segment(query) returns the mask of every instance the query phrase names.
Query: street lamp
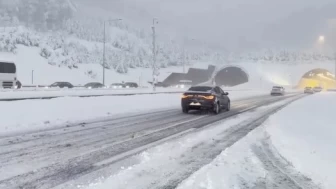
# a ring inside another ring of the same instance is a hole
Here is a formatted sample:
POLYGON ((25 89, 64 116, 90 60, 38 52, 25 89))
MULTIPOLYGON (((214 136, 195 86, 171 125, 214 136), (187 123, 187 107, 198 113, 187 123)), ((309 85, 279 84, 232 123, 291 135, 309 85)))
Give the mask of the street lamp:
POLYGON ((319 43, 324 43, 325 41, 325 36, 321 35, 321 37, 320 35, 318 39, 319 43))
POLYGON ((123 19, 108 19, 110 20, 105 20, 104 22, 103 41, 103 61, 102 65, 103 69, 103 85, 105 85, 105 68, 106 64, 105 64, 106 48, 106 25, 107 21, 110 25, 111 22, 120 21, 123 19))
POLYGON ((34 70, 32 70, 31 75, 31 80, 33 86, 34 83, 34 70))

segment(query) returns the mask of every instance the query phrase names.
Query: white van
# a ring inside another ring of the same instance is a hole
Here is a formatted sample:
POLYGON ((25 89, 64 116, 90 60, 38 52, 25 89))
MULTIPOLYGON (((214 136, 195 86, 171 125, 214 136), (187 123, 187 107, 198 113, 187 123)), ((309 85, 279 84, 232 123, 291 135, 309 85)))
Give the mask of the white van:
POLYGON ((16 70, 16 66, 14 62, 5 61, 1 61, 0 59, 0 88, 14 88, 16 87, 17 77, 16 70))

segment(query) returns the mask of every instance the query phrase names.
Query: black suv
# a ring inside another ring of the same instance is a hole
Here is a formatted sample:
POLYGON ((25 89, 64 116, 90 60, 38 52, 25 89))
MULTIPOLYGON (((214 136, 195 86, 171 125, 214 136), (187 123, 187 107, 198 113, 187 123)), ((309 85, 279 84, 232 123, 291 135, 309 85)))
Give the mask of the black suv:
POLYGON ((182 107, 182 111, 185 113, 189 113, 189 110, 194 110, 207 109, 212 111, 216 114, 217 114, 223 109, 227 110, 228 112, 230 109, 230 100, 228 96, 229 95, 228 93, 223 91, 220 87, 216 86, 193 86, 187 91, 182 95, 181 103, 182 107))
POLYGON ((51 88, 57 87, 62 88, 73 88, 74 87, 71 83, 67 82, 56 82, 50 85, 51 88))
POLYGON ((138 88, 138 84, 133 82, 127 82, 124 84, 125 88, 138 88))
POLYGON ((88 84, 84 85, 84 87, 89 89, 98 88, 104 88, 105 87, 102 83, 96 82, 92 82, 90 83, 86 83, 88 84))

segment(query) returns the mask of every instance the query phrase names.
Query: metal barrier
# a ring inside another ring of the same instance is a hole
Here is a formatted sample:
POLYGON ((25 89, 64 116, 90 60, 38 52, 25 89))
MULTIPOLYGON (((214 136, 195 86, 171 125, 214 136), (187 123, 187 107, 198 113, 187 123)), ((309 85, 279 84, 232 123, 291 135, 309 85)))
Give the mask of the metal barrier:
POLYGON ((111 96, 126 96, 141 95, 145 95, 162 94, 175 94, 184 93, 181 91, 174 91, 172 92, 153 92, 135 93, 125 93, 105 94, 87 95, 61 95, 49 96, 31 97, 25 97, 19 98, 21 97, 15 98, 4 98, 0 99, 0 101, 11 101, 28 100, 45 99, 49 99, 65 97, 82 97, 80 98, 89 97, 94 97, 111 96))

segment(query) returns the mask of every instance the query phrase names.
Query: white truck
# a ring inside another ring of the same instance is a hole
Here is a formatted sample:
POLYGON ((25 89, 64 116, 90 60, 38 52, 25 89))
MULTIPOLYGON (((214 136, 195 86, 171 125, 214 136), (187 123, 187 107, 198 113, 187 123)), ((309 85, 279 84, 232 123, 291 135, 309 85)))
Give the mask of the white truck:
POLYGON ((5 61, 1 61, 0 59, 0 88, 16 88, 17 78, 16 70, 16 66, 14 62, 5 61))

